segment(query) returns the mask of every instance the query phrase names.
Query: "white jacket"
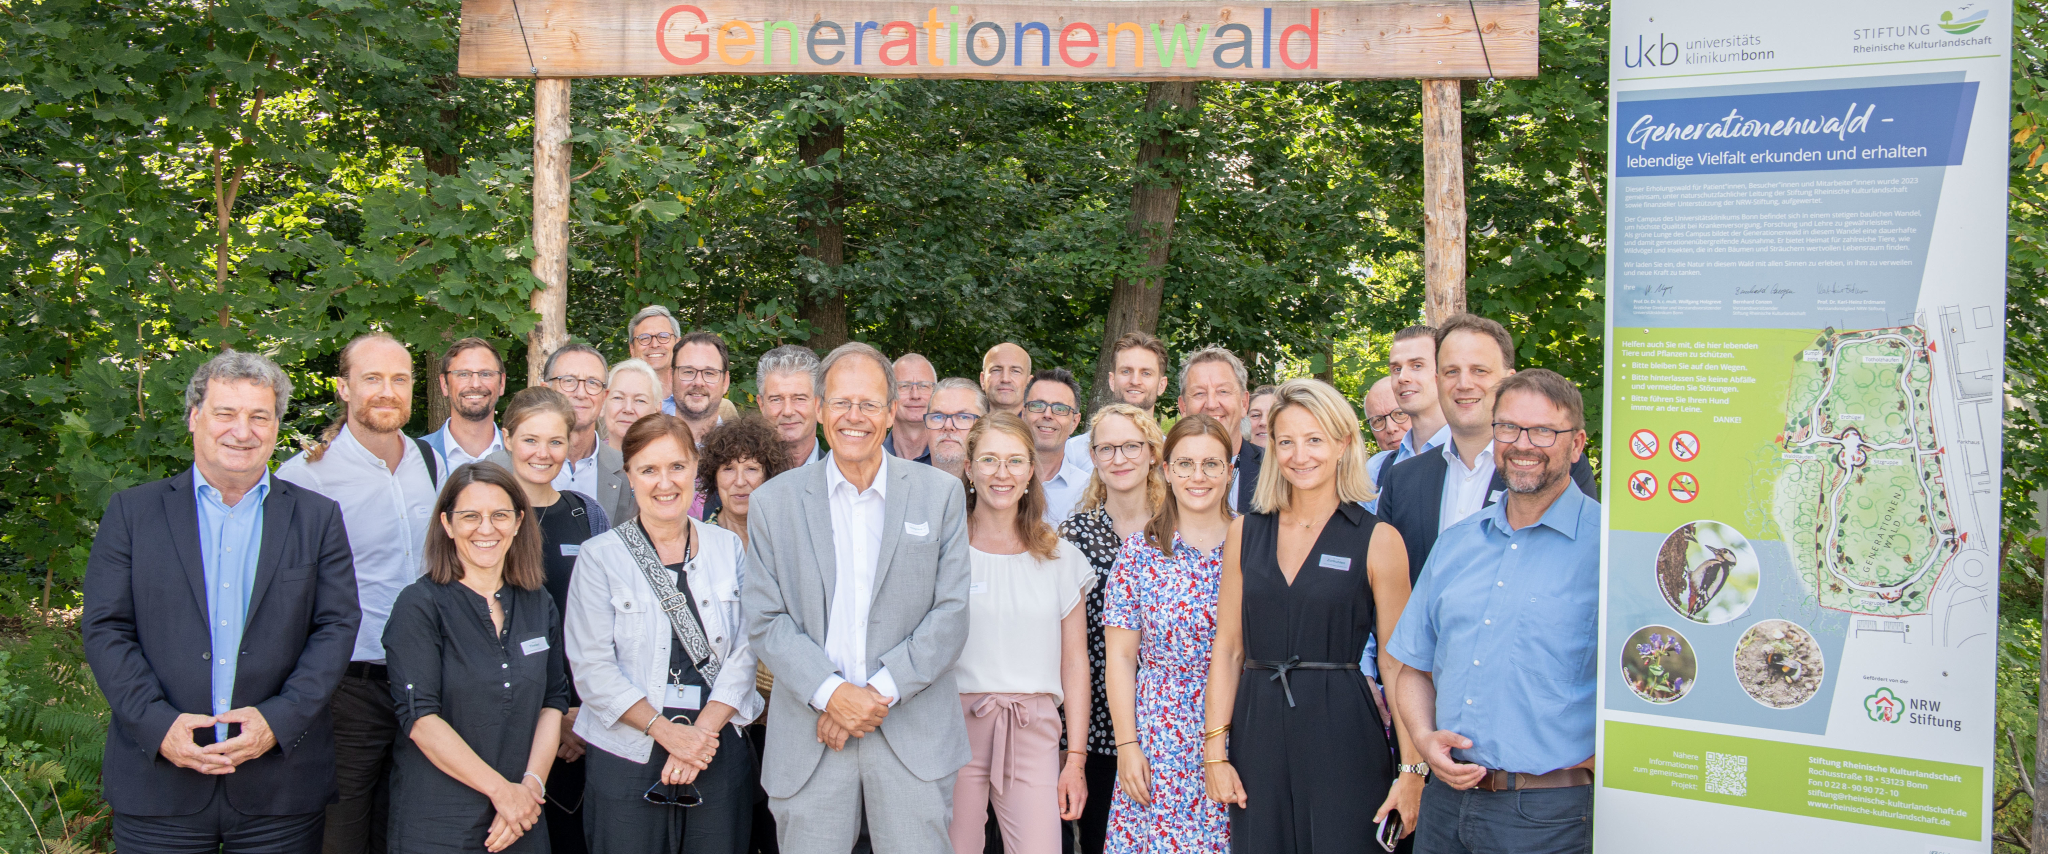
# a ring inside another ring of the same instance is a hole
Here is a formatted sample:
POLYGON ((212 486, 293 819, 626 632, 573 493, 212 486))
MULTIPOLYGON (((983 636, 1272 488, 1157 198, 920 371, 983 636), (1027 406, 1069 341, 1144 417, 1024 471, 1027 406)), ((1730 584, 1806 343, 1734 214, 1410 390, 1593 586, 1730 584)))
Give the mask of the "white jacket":
MULTIPOLYGON (((574 726, 575 733, 590 744, 622 758, 645 763, 651 754, 653 739, 621 721, 625 712, 642 699, 659 710, 661 692, 666 684, 674 631, 652 588, 619 537, 617 528, 583 542, 570 583, 565 618, 565 651, 582 704, 574 726)), ((744 726, 758 718, 765 704, 755 688, 756 660, 745 630, 740 604, 742 545, 738 535, 693 519, 700 552, 688 574, 688 592, 696 603, 706 639, 723 662, 707 701, 722 702, 738 710, 731 722, 744 726)))

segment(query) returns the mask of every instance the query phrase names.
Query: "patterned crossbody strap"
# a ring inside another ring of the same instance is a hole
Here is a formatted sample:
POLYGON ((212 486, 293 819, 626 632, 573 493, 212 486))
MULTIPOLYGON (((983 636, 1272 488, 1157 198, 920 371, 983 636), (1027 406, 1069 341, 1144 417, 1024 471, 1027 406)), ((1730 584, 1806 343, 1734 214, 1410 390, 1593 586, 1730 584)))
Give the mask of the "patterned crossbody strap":
POLYGON ((618 530, 622 541, 654 591, 676 634, 683 642, 686 652, 708 685, 715 685, 722 662, 710 646, 696 615, 689 607, 686 593, 679 591, 639 522, 635 520, 632 524, 623 525, 618 530))

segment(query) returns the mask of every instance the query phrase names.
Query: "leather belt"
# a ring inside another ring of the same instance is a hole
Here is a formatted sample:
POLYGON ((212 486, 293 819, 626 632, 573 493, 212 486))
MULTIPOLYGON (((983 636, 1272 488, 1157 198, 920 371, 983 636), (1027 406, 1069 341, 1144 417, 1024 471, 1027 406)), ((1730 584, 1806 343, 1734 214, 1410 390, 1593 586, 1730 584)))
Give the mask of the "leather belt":
POLYGON ((348 664, 345 672, 347 676, 377 681, 389 681, 388 669, 387 665, 378 663, 362 661, 353 661, 348 664))
POLYGON ((1490 769, 1475 787, 1480 791, 1499 792, 1536 789, 1566 788, 1593 784, 1595 774, 1589 769, 1575 767, 1555 770, 1544 774, 1526 774, 1490 769))
POLYGON ((1275 670, 1274 675, 1268 679, 1280 682, 1289 707, 1296 707, 1287 673, 1292 670, 1360 670, 1359 663, 1304 662, 1296 655, 1283 662, 1252 660, 1246 660, 1243 667, 1247 670, 1275 670))

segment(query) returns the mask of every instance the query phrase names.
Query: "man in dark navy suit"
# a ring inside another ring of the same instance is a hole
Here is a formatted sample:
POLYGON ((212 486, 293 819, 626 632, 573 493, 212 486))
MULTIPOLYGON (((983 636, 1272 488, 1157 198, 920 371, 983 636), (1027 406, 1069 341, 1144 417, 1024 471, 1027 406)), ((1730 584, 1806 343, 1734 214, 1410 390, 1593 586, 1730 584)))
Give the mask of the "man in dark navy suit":
POLYGON ((292 384, 274 363, 259 355, 226 350, 203 365, 187 385, 186 402, 195 465, 174 477, 122 491, 113 497, 100 524, 88 563, 82 630, 87 659, 113 713, 103 764, 104 792, 113 812, 113 845, 124 854, 159 852, 317 853, 321 848, 324 808, 335 795, 334 746, 329 701, 348 662, 360 621, 351 553, 338 506, 322 495, 271 477, 268 467, 292 384))
MULTIPOLYGON (((1408 553, 1411 582, 1418 576, 1441 531, 1499 500, 1507 484, 1496 464, 1493 416, 1498 383, 1515 373, 1515 350, 1512 338, 1500 323, 1474 314, 1459 314, 1448 319, 1435 330, 1438 399, 1451 436, 1440 448, 1424 451, 1392 465, 1381 478, 1378 516, 1400 532, 1408 553)), ((1570 477, 1587 496, 1596 498, 1592 470, 1583 453, 1570 463, 1570 477)))
POLYGON ((1212 345, 1187 354, 1181 366, 1179 407, 1182 414, 1201 413, 1217 419, 1231 435, 1233 475, 1230 491, 1225 496, 1227 505, 1239 514, 1248 512, 1263 464, 1263 448, 1244 439, 1244 423, 1250 401, 1247 371, 1241 359, 1228 349, 1212 345))

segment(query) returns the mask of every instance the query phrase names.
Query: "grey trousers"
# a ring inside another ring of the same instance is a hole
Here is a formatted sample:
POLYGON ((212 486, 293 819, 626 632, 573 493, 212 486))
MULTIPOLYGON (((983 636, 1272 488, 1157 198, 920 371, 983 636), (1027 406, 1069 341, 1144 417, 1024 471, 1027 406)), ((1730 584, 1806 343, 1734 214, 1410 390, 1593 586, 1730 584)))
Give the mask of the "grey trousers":
POLYGON ((952 854, 948 828, 952 815, 952 798, 957 772, 931 782, 919 779, 903 766, 878 730, 862 738, 850 738, 842 751, 827 750, 802 788, 790 798, 770 798, 769 805, 777 820, 779 849, 784 854, 845 854, 853 849, 864 819, 875 851, 891 854, 952 854))

